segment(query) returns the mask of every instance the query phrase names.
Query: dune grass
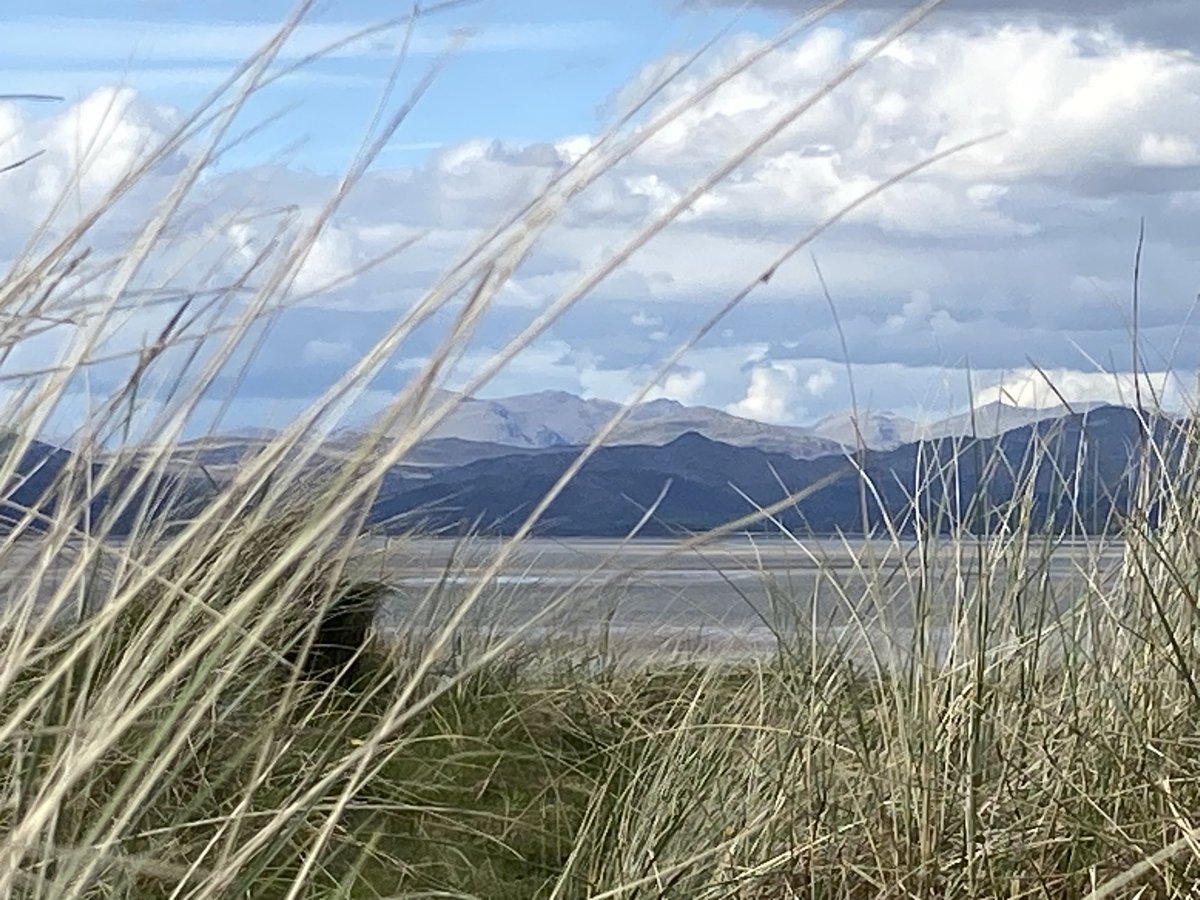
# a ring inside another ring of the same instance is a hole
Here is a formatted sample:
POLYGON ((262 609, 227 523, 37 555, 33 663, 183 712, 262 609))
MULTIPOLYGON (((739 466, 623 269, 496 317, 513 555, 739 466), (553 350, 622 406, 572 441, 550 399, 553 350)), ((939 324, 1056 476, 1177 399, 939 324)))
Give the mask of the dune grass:
MULTIPOLYGON (((9 839, 62 787, 13 869, 11 891, 20 896, 674 897, 1083 896, 1134 870, 1137 896, 1187 896, 1199 876, 1192 811, 1200 800, 1200 708, 1195 691, 1195 555, 1177 531, 1125 535, 1125 561, 1109 574, 1076 553, 1083 571, 1065 598, 1045 569, 1055 543, 1031 534, 998 535, 972 560, 977 543, 951 540, 893 582, 845 599, 863 616, 862 634, 842 631, 841 642, 795 627, 780 633, 780 650, 751 663, 702 659, 670 666, 618 663, 597 671, 571 665, 570 648, 516 646, 454 674, 414 678, 423 648, 377 635, 353 680, 301 679, 281 654, 250 646, 246 633, 282 634, 259 620, 285 618, 294 605, 270 600, 240 621, 236 640, 209 649, 115 732, 113 723, 165 676, 143 649, 118 656, 150 633, 167 667, 200 626, 181 628, 183 647, 162 639, 133 605, 136 625, 58 629, 22 654, 3 695, 4 830, 9 839), (981 561, 984 575, 957 594, 941 586, 950 614, 918 619, 911 629, 886 629, 890 605, 981 561), (70 658, 90 638, 96 652, 70 658)), ((231 591, 208 605, 217 615, 239 600, 231 591)), ((872 571, 896 571, 886 559, 875 559, 872 571)))
MULTIPOLYGON (((537 620, 514 633, 478 634, 470 616, 554 491, 433 621, 330 649, 329 616, 352 633, 388 596, 387 576, 362 563, 357 537, 380 479, 450 411, 427 400, 505 281, 567 204, 677 115, 839 4, 828 4, 669 109, 655 106, 655 91, 524 208, 486 234, 307 413, 180 522, 161 513, 186 494, 175 448, 220 374, 243 363, 265 321, 304 297, 293 288, 306 254, 425 88, 381 111, 344 181, 316 214, 284 223, 276 240, 236 278, 179 291, 154 284, 199 178, 236 139, 239 110, 283 72, 275 57, 311 4, 307 4, 173 136, 81 214, 67 192, 0 284, 5 353, 56 323, 69 339, 60 363, 11 378, 0 475, 9 493, 32 476, 22 468, 31 441, 72 382, 98 362, 126 364, 126 379, 84 415, 70 460, 50 480, 57 505, 17 509, 17 527, 0 539, 0 562, 8 579, 0 620, 0 895, 25 898, 400 897, 568 898, 1186 897, 1200 879, 1200 670, 1195 628, 1200 551, 1191 430, 1181 433, 1182 465, 1154 466, 1157 447, 1148 441, 1131 513, 1107 536, 1086 538, 1064 558, 1065 531, 1035 525, 1045 479, 1018 478, 993 531, 981 540, 962 522, 947 533, 935 508, 909 538, 887 529, 858 556, 854 586, 824 565, 812 596, 772 591, 775 649, 747 662, 697 657, 669 665, 549 638, 537 620), (435 312, 450 316, 444 342, 363 443, 314 481, 311 467, 322 438, 380 369, 435 312), (182 147, 189 154, 129 242, 106 259, 89 250, 109 215, 182 147), (157 338, 133 350, 109 347, 113 324, 149 313, 157 338), (818 611, 832 600, 843 624, 829 629, 818 611), (1064 581, 1051 565, 1066 559, 1076 570, 1064 581)), ((765 119, 760 133, 541 312, 467 386, 473 391, 686 208, 938 4, 921 4, 822 89, 765 119)), ((662 373, 791 255, 916 166, 865 193, 793 245, 663 362, 662 373)), ((683 539, 673 553, 698 548, 746 523, 683 539)), ((779 537, 818 555, 829 547, 781 529, 779 537)), ((798 494, 746 518, 768 520, 798 494)), ((621 422, 625 407, 581 459, 621 422)))

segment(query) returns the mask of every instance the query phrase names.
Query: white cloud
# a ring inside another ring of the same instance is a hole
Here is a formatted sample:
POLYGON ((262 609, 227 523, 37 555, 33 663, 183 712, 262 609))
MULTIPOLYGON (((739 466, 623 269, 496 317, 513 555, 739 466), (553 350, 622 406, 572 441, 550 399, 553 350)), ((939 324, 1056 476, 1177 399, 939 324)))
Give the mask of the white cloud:
POLYGON ((683 372, 674 372, 668 375, 661 384, 652 389, 645 399, 650 400, 664 398, 674 400, 687 405, 698 403, 708 378, 703 370, 692 370, 683 372))
MULTIPOLYGON (((43 154, 10 176, 11 180, 23 181, 30 187, 32 203, 23 204, 25 217, 50 207, 66 194, 87 207, 96 202, 134 169, 172 130, 178 118, 174 110, 150 106, 137 102, 135 92, 127 88, 100 88, 44 125, 27 118, 14 103, 0 121, 0 139, 5 157, 11 161, 37 153, 43 154)), ((179 154, 159 166, 159 174, 179 168, 179 154)))
MULTIPOLYGON (((890 193, 861 214, 899 231, 947 235, 969 229, 983 233, 1021 233, 1037 224, 1035 219, 1021 221, 981 200, 976 187, 982 176, 997 187, 1028 179, 1104 179, 1138 167, 1187 164, 1200 131, 1200 74, 1195 59, 1128 43, 1111 33, 1064 27, 1051 30, 1011 24, 993 31, 967 33, 949 28, 908 35, 791 129, 739 181, 721 188, 716 195, 734 216, 752 205, 767 206, 792 219, 822 216, 882 175, 959 140, 1005 128, 1006 136, 940 165, 935 175, 923 176, 890 193)), ((647 147, 646 158, 665 167, 683 153, 712 161, 722 157, 765 121, 763 109, 779 110, 819 86, 833 68, 860 50, 831 28, 819 28, 794 47, 772 55, 690 112, 647 147)), ((698 83, 698 77, 671 86, 676 99, 698 83)))
POLYGON ((825 394, 837 382, 830 370, 826 368, 823 368, 808 376, 804 382, 805 389, 811 396, 819 397, 825 394))
POLYGON ((348 232, 336 226, 326 226, 311 246, 298 270, 294 286, 297 291, 305 294, 324 291, 336 285, 339 291, 352 289, 355 276, 355 245, 348 232))
POLYGON ((1186 373, 1170 372, 1148 372, 1135 381, 1128 372, 1120 373, 1058 369, 1040 372, 1029 367, 1014 371, 999 382, 982 389, 978 394, 980 404, 1000 401, 1013 405, 1042 408, 1057 406, 1064 400, 1070 403, 1104 402, 1113 404, 1134 405, 1136 393, 1140 388, 1143 405, 1153 405, 1156 399, 1168 408, 1183 409, 1190 405, 1194 386, 1183 382, 1181 376, 1186 377, 1186 373))
POLYGON ((1174 134, 1149 133, 1144 135, 1139 146, 1136 161, 1147 166, 1178 167, 1195 165, 1200 162, 1200 148, 1195 139, 1174 134))
MULTIPOLYGON (((882 408, 914 409, 929 398, 939 377, 965 386, 968 368, 989 378, 979 389, 1044 400, 1029 374, 1003 375, 1030 359, 1061 375, 1067 396, 1115 398, 1103 380, 1081 372, 1092 359, 1125 358, 1128 281, 1139 216, 1151 223, 1144 270, 1143 333, 1151 366, 1189 371, 1200 365, 1196 324, 1185 324, 1200 278, 1193 252, 1200 117, 1200 60, 1129 43, 1113 33, 1029 25, 986 30, 934 29, 909 36, 749 162, 686 219, 660 233, 517 361, 498 381, 507 394, 550 387, 621 399, 648 377, 665 352, 818 221, 880 179, 949 143, 996 126, 1010 129, 1004 140, 940 165, 879 199, 821 238, 814 249, 838 311, 860 386, 882 408)), ((518 209, 591 144, 589 136, 530 143, 485 138, 445 145, 418 166, 369 174, 316 244, 300 272, 299 291, 321 288, 427 229, 419 244, 308 304, 283 343, 267 345, 261 371, 246 383, 263 396, 318 389, 316 382, 292 387, 294 363, 343 362, 344 347, 365 347, 424 293, 480 233, 518 209)), ((699 105, 579 196, 543 236, 482 323, 463 371, 522 327, 707 171, 767 125, 772 113, 824 81, 855 44, 836 30, 818 29, 699 105)), ((848 404, 839 372, 841 343, 811 264, 804 256, 783 267, 673 372, 656 393, 773 421, 797 422, 848 404)), ((43 118, 0 102, 0 164, 42 149, 45 154, 7 176, 0 199, 0 256, 12 260, 49 203, 82 167, 81 205, 112 185, 177 119, 127 91, 105 90, 43 118), (92 134, 96 150, 85 164, 80 151, 92 134)), ((280 232, 309 222, 336 186, 336 179, 268 165, 210 173, 143 277, 183 283, 231 278, 280 232)), ((97 253, 116 253, 188 157, 177 154, 95 233, 97 253)), ((422 332, 400 351, 409 366, 429 355, 432 337, 422 332)), ((666 103, 697 82, 685 77, 668 88, 666 103)), ((748 45, 739 39, 725 58, 748 45)))
POLYGON ((726 411, 742 417, 773 423, 785 423, 795 418, 794 402, 796 387, 792 374, 785 368, 772 365, 757 366, 751 370, 749 383, 742 399, 725 407, 726 411))

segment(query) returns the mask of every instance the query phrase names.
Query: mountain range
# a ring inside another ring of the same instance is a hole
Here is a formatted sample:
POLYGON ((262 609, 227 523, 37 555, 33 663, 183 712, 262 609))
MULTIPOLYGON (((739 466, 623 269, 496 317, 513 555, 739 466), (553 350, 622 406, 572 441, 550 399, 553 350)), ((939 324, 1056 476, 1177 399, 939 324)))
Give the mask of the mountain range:
MULTIPOLYGON (((739 417, 715 408, 685 405, 668 398, 639 403, 604 443, 609 446, 663 446, 690 432, 718 442, 791 456, 797 459, 811 459, 855 449, 861 441, 868 450, 890 450, 918 440, 971 435, 990 438, 1017 427, 1095 408, 1099 403, 1038 409, 995 402, 939 421, 923 424, 887 411, 866 411, 856 417, 850 410, 832 414, 809 426, 776 425, 739 417)), ((447 452, 446 465, 504 453, 506 448, 537 450, 586 445, 619 410, 621 405, 607 400, 582 398, 562 391, 547 391, 495 399, 476 399, 437 390, 428 402, 428 410, 454 400, 458 404, 410 458, 410 462, 435 466, 438 450, 447 452)), ((205 438, 188 444, 214 458, 219 455, 233 462, 239 446, 262 446, 273 436, 266 429, 250 429, 205 438)), ((334 432, 326 446, 330 455, 350 450, 367 434, 363 428, 345 428, 334 432)), ((392 429, 390 436, 402 435, 412 422, 403 420, 392 429)))
MULTIPOLYGON (((923 425, 883 413, 862 417, 857 428, 849 416, 830 417, 809 429, 755 423, 720 411, 658 400, 636 407, 612 443, 598 449, 538 523, 535 534, 623 536, 653 507, 641 533, 659 535, 713 528, 806 487, 823 486, 778 515, 779 525, 824 533, 878 528, 884 519, 910 522, 919 511, 950 510, 946 523, 1003 507, 1023 475, 1036 475, 1035 507, 1046 522, 1066 522, 1061 491, 1069 486, 1089 529, 1103 529, 1127 501, 1128 471, 1141 426, 1134 410, 1104 406, 1081 410, 1034 410, 995 403, 942 422, 923 425), (868 474, 875 492, 867 522, 862 521, 862 484, 855 465, 868 474), (860 431, 868 450, 851 450, 860 431), (972 496, 988 501, 968 511, 972 496), (911 499, 916 485, 925 488, 916 502, 911 499), (995 469, 980 475, 985 460, 995 469), (961 438, 972 427, 976 437, 961 438)), ((582 445, 618 407, 609 403, 548 392, 503 400, 469 400, 386 474, 370 515, 373 526, 384 531, 512 531, 579 454, 582 445)), ((268 443, 268 433, 214 435, 172 448, 169 493, 197 503, 235 475, 243 461, 268 443)), ((57 500, 52 480, 71 458, 68 451, 35 442, 17 469, 26 475, 0 494, 0 507, 10 518, 20 505, 52 512, 57 500)), ((315 463, 335 463, 362 440, 363 433, 344 429, 323 445, 315 463)), ((149 457, 132 457, 131 472, 149 457)), ((95 497, 93 514, 108 501, 95 497)), ((117 533, 132 521, 127 514, 117 533)))
POLYGON ((992 437, 1022 426, 1093 410, 1105 404, 1095 402, 1076 403, 1069 407, 1062 405, 1045 408, 1022 407, 995 401, 931 423, 921 423, 884 411, 869 411, 856 416, 850 411, 835 412, 809 427, 814 434, 850 448, 857 447, 860 442, 869 449, 890 450, 915 441, 967 436, 992 437))
MULTIPOLYGON (((1128 508, 1131 464, 1136 459, 1142 425, 1137 412, 1119 407, 1103 407, 1022 426, 992 437, 913 442, 888 451, 870 451, 856 461, 844 454, 805 459, 712 441, 690 432, 667 444, 602 447, 595 452, 538 521, 534 533, 546 536, 624 536, 653 509, 639 534, 661 536, 708 530, 777 502, 805 488, 820 487, 752 530, 780 526, 797 532, 823 534, 877 532, 886 522, 910 534, 922 518, 939 528, 997 526, 1010 514, 1018 486, 1029 486, 1029 511, 1034 525, 1102 532, 1115 526, 1128 508), (863 486, 859 465, 869 481, 867 522, 862 517, 863 486)), ((513 532, 578 455, 579 448, 485 457, 415 477, 397 467, 388 475, 371 518, 392 530, 513 532)), ((1171 445, 1173 421, 1157 418, 1155 438, 1161 446, 1171 445)))
MULTIPOLYGON (((446 402, 457 401, 458 405, 429 437, 438 440, 452 439, 520 448, 547 448, 586 445, 621 408, 621 404, 599 399, 586 399, 562 391, 546 391, 497 399, 475 399, 437 391, 428 404, 431 410, 446 402)), ((841 451, 840 443, 802 427, 773 425, 738 417, 714 408, 686 406, 671 399, 656 399, 636 405, 605 443, 609 445, 663 445, 690 431, 717 441, 791 455, 798 458, 811 458, 841 451)), ((348 429, 334 434, 335 445, 350 446, 362 435, 360 431, 348 429)), ((394 430, 401 431, 408 426, 407 421, 394 430)))

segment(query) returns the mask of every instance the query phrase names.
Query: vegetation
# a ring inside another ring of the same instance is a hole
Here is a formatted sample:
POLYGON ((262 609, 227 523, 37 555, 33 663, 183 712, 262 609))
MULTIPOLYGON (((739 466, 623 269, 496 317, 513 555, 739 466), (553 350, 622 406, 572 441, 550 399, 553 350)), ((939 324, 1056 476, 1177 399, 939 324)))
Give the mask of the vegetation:
MULTIPOLYGON (((62 221, 72 203, 56 208, 0 286, 4 354, 56 322, 74 337, 60 365, 27 374, 11 398, 0 476, 20 521, 0 542, 7 591, 0 613, 0 895, 24 898, 760 898, 1185 896, 1200 879, 1200 644, 1196 636, 1200 549, 1192 424, 1172 436, 1171 468, 1154 465, 1160 436, 1147 428, 1127 514, 1106 534, 1062 550, 1073 529, 1034 515, 1045 485, 1022 476, 999 498, 981 489, 978 518, 946 530, 937 504, 914 503, 922 518, 903 540, 888 519, 863 551, 847 543, 858 571, 852 580, 819 554, 839 552, 781 525, 779 535, 817 554, 817 587, 808 595, 773 590, 776 649, 750 662, 700 656, 668 666, 547 637, 535 627, 485 634, 465 624, 524 534, 574 472, 571 468, 437 619, 359 642, 364 625, 388 590, 358 542, 364 513, 386 472, 445 415, 424 400, 497 291, 567 201, 683 109, 654 110, 618 126, 519 214, 482 239, 308 412, 187 520, 171 519, 174 454, 184 428, 271 315, 300 298, 291 287, 307 251, 410 107, 382 116, 340 189, 311 221, 293 224, 236 280, 175 294, 145 286, 193 185, 226 145, 241 105, 278 75, 274 57, 295 18, 201 110, 80 217, 62 221), (302 491, 306 460, 330 425, 418 326, 439 310, 454 319, 442 346, 345 464, 302 491), (53 473, 54 504, 14 506, 30 441, 69 383, 99 358, 126 360, 126 379, 85 417, 72 452, 53 473), (106 216, 181 146, 191 154, 129 244, 105 261, 87 250, 106 216), (148 312, 160 324, 155 341, 115 358, 103 339, 113 321, 148 312), (116 520, 134 523, 126 540, 109 539, 116 520), (133 455, 137 434, 161 436, 133 455)), ((823 94, 776 113, 736 156, 551 306, 467 387, 474 391, 559 314, 823 94)), ((800 502, 809 486, 714 533, 686 537, 673 552, 685 552, 800 502)), ((908 489, 918 501, 938 478, 950 483, 961 457, 950 453, 908 489)), ((885 184, 796 242, 781 263, 885 184)), ((929 2, 886 32, 876 49, 933 9, 929 2)), ((861 478, 861 504, 873 509, 877 486, 861 478)), ((736 66, 692 97, 695 103, 738 71, 736 66)), ((731 308, 771 273, 753 273, 731 308)))

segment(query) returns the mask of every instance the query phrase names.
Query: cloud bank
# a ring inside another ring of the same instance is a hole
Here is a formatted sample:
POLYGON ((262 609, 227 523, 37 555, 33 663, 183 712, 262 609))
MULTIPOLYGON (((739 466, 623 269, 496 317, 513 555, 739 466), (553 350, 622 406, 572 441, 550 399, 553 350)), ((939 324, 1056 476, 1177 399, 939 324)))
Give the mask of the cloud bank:
MULTIPOLYGON (((941 414, 965 402, 969 387, 1040 404, 1035 366, 1058 374, 1072 399, 1114 399, 1129 364, 1131 270, 1140 219, 1147 220, 1140 327, 1147 370, 1176 373, 1179 403, 1200 361, 1200 342, 1193 314, 1200 269, 1193 242, 1200 198, 1200 61, 1115 28, 1134 5, 1109 2, 1107 25, 1086 26, 1065 3, 983 30, 961 15, 907 36, 742 167, 596 289, 488 389, 496 395, 551 388, 622 400, 677 343, 799 236, 880 180, 955 142, 1002 128, 1004 136, 944 162, 887 192, 820 239, 812 248, 843 332, 838 330, 811 258, 795 258, 712 333, 653 394, 715 406, 767 421, 801 424, 849 404, 841 336, 861 398, 875 408, 941 414)), ((372 172, 354 192, 304 263, 294 290, 308 299, 280 317, 239 386, 232 421, 253 423, 273 409, 295 409, 338 375, 420 297, 476 235, 519 208, 582 153, 596 135, 565 135, 553 142, 525 144, 483 139, 441 147, 419 166, 372 172), (366 272, 361 266, 412 240, 412 246, 366 272)), ((748 141, 778 109, 815 89, 863 46, 843 30, 819 26, 763 61, 678 119, 572 202, 509 284, 482 323, 455 376, 461 377, 642 226, 748 141)), ((0 166, 39 150, 43 155, 7 175, 0 201, 0 255, 10 262, 59 197, 69 198, 56 220, 104 195, 146 147, 167 135, 181 114, 113 88, 43 118, 14 103, 0 104, 0 166)), ((196 284, 230 278, 285 229, 304 227, 337 185, 333 178, 268 164, 210 173, 189 201, 187 218, 146 277, 196 284)), ((165 190, 190 157, 185 147, 169 158, 97 233, 115 249, 145 213, 143 200, 165 190)), ((432 349, 443 319, 413 336, 374 387, 380 401, 403 385, 432 349)), ((755 45, 744 34, 663 91, 659 103, 674 103, 755 45)), ((649 66, 613 101, 617 106, 652 83, 663 62, 649 66)), ((129 343, 150 332, 154 316, 128 325, 129 343)), ((1157 2, 1153 15, 1166 18, 1177 6, 1157 2)), ((1000 5, 962 4, 981 14, 1000 5)))
MULTIPOLYGON (((1142 41, 1160 46, 1194 49, 1200 46, 1200 9, 1188 0, 948 0, 938 11, 930 27, 936 28, 948 22, 958 28, 991 28, 1016 21, 1031 23, 1044 28, 1072 27, 1105 28, 1135 41, 1142 41)), ((876 14, 867 21, 878 25, 881 16, 893 16, 914 6, 912 0, 859 0, 845 6, 846 12, 876 14)), ((804 0, 749 0, 753 5, 782 12, 807 12, 813 6, 804 0)), ((685 0, 690 6, 743 6, 741 0, 685 0)))

